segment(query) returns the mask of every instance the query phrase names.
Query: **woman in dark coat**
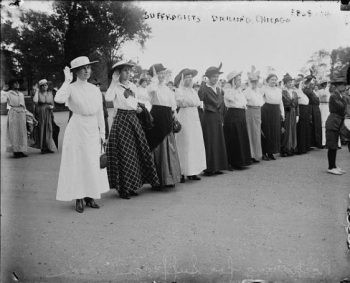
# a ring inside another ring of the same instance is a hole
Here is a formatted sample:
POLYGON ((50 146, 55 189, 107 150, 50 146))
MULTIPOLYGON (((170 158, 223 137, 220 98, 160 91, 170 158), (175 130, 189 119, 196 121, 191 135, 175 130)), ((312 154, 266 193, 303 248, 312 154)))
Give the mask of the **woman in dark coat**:
POLYGON ((228 169, 228 163, 223 128, 223 112, 224 108, 223 91, 217 86, 219 75, 223 72, 220 72, 222 64, 218 67, 209 67, 206 71, 205 75, 208 79, 207 83, 203 82, 199 90, 198 94, 204 106, 203 121, 202 128, 206 154, 207 168, 204 172, 205 176, 210 176, 223 173, 220 170, 228 169))
POLYGON ((313 147, 322 148, 322 129, 321 114, 319 104, 320 106, 320 101, 319 97, 315 94, 314 89, 314 85, 312 81, 314 77, 310 75, 308 77, 307 75, 305 82, 305 86, 303 89, 303 91, 309 99, 309 109, 311 117, 310 141, 310 146, 313 147))
POLYGON ((326 145, 328 149, 328 154, 327 154, 329 166, 327 172, 331 174, 337 175, 341 175, 346 172, 340 168, 336 166, 336 157, 338 146, 338 142, 340 135, 340 131, 343 124, 346 112, 346 102, 344 97, 346 90, 346 77, 340 75, 335 77, 330 81, 333 86, 329 102, 329 115, 326 122, 326 145))
POLYGON ((288 74, 286 74, 283 79, 283 84, 284 82, 285 87, 282 91, 282 99, 284 107, 285 113, 285 121, 284 125, 285 131, 282 136, 281 145, 281 156, 284 157, 294 155, 297 148, 297 125, 299 118, 298 96, 294 89, 292 88, 293 84, 292 85, 293 78, 288 74))

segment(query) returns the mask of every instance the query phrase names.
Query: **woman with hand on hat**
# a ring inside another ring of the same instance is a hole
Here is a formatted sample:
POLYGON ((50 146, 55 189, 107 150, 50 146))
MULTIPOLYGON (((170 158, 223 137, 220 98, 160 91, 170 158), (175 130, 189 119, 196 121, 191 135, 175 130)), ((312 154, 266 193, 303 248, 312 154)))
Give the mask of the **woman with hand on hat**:
POLYGON ((298 98, 299 118, 296 129, 297 133, 297 149, 296 154, 303 154, 307 153, 310 149, 310 120, 309 103, 309 99, 302 90, 303 86, 303 79, 300 74, 294 81, 294 90, 296 93, 298 98))
POLYGON ((137 191, 146 183, 153 186, 159 183, 152 155, 146 139, 145 134, 137 115, 143 111, 139 104, 140 102, 137 98, 137 88, 130 80, 131 70, 134 64, 130 62, 122 61, 113 65, 112 69, 113 75, 111 83, 106 93, 106 101, 113 101, 116 114, 113 121, 108 142, 107 149, 108 164, 107 167, 109 183, 111 188, 115 188, 118 192, 120 198, 128 199, 132 196, 138 196, 137 191))
POLYGON ((287 73, 283 78, 284 87, 282 90, 282 99, 285 112, 285 120, 284 125, 285 131, 282 136, 281 147, 281 157, 292 156, 296 153, 297 147, 297 124, 299 120, 298 96, 293 87, 293 80, 291 76, 287 73))
POLYGON ((224 88, 224 102, 227 109, 224 120, 224 132, 227 152, 228 162, 232 169, 242 169, 242 167, 250 165, 252 163, 251 158, 249 138, 247 128, 245 108, 246 109, 247 102, 246 98, 241 89, 241 76, 242 72, 236 72, 234 71, 227 75, 227 79, 229 86, 224 88))
POLYGON ((176 112, 177 106, 174 93, 166 84, 165 80, 166 76, 166 68, 161 64, 154 64, 149 68, 149 73, 152 77, 151 82, 148 88, 152 106, 151 114, 154 119, 154 126, 147 134, 151 150, 153 150, 155 163, 160 183, 160 187, 172 187, 181 180, 181 173, 180 164, 176 142, 173 130, 173 122, 176 117, 176 112))
POLYGON ((218 67, 213 66, 208 68, 205 73, 205 79, 202 83, 198 93, 200 100, 203 101, 204 111, 202 121, 202 126, 206 155, 207 167, 203 175, 208 176, 224 174, 220 171, 228 169, 228 165, 226 147, 223 128, 224 97, 224 93, 218 86, 219 75, 223 73, 220 71, 222 64, 218 67))
POLYGON ((25 104, 24 95, 19 90, 19 84, 18 80, 14 79, 9 82, 9 90, 5 92, 1 91, 1 103, 7 102, 9 109, 8 113, 7 132, 7 152, 13 152, 15 158, 27 157, 27 155, 23 152, 27 152, 28 146, 28 142, 26 122, 26 108, 25 104))
POLYGON ((345 75, 340 74, 335 74, 331 80, 332 89, 331 94, 329 101, 329 115, 326 122, 326 145, 328 149, 328 168, 327 172, 331 174, 337 175, 341 175, 347 172, 336 166, 336 156, 338 147, 338 143, 340 136, 341 129, 343 125, 346 113, 346 109, 347 105, 345 97, 347 90, 346 86, 347 82, 345 75))
POLYGON ((197 175, 201 173, 206 167, 205 146, 204 148, 203 134, 198 112, 197 108, 201 105, 198 95, 192 86, 193 82, 193 77, 197 75, 198 71, 189 69, 183 69, 175 78, 174 82, 176 87, 175 96, 178 108, 179 108, 178 115, 178 119, 182 126, 181 131, 175 135, 178 148, 182 177, 180 182, 185 183, 185 176, 187 176, 189 180, 201 180, 197 175))
POLYGON ((86 206, 93 208, 99 208, 99 205, 95 203, 94 199, 100 199, 102 193, 109 191, 108 179, 106 169, 100 169, 100 159, 102 143, 105 143, 105 129, 103 111, 100 91, 96 86, 88 82, 91 74, 91 65, 98 61, 90 62, 89 57, 81 56, 71 61, 71 68, 67 67, 64 70, 65 80, 60 89, 58 90, 54 99, 58 103, 65 103, 73 113, 65 131, 63 140, 61 161, 56 199, 62 201, 67 201, 76 200, 76 211, 80 213, 84 212, 84 205, 83 200, 85 200, 86 206), (75 82, 71 83, 73 77, 71 71, 74 72, 77 78, 75 82))
POLYGON ((266 80, 267 84, 262 90, 265 103, 262 107, 262 123, 261 127, 262 131, 262 142, 263 160, 275 160, 274 154, 280 152, 281 142, 281 120, 284 120, 284 110, 282 98, 282 90, 277 87, 278 76, 272 73, 267 76, 266 80))
POLYGON ((265 102, 260 88, 258 88, 258 84, 260 76, 260 72, 255 70, 255 66, 252 66, 251 72, 248 72, 248 76, 249 84, 248 88, 243 92, 247 101, 246 117, 247 127, 250 145, 250 150, 253 162, 257 164, 262 157, 261 134, 261 108, 265 102))
POLYGON ((37 119, 38 123, 36 138, 36 143, 34 147, 41 149, 41 153, 52 153, 55 151, 56 147, 53 137, 54 118, 53 114, 54 102, 54 98, 52 92, 48 90, 48 83, 46 79, 43 79, 38 82, 39 88, 35 93, 33 100, 35 104, 35 118, 37 119))
POLYGON ((322 129, 321 114, 319 104, 320 106, 320 100, 318 96, 316 94, 314 90, 315 86, 314 81, 314 77, 313 75, 309 75, 305 78, 303 90, 304 94, 308 97, 309 101, 309 109, 311 117, 310 116, 311 122, 310 120, 311 125, 310 132, 310 146, 313 147, 322 148, 322 129))

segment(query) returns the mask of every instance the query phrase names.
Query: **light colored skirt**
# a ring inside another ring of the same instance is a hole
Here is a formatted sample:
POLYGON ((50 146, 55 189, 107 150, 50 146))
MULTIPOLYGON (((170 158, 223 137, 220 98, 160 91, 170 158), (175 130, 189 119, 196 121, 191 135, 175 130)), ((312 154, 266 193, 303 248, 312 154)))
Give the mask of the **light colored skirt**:
POLYGON ((11 107, 8 113, 7 130, 7 152, 26 152, 28 148, 28 142, 26 122, 26 113, 24 107, 11 107))
POLYGON ((327 119, 329 115, 329 104, 327 103, 320 103, 321 118, 322 126, 322 144, 325 145, 326 141, 326 137, 325 132, 326 132, 325 128, 325 124, 327 119))
POLYGON ((206 162, 205 149, 202 129, 197 108, 198 107, 187 107, 185 108, 180 108, 178 115, 178 119, 182 126, 181 131, 175 135, 178 151, 181 169, 181 173, 186 176, 190 176, 199 174, 206 169, 206 162))
POLYGON ((261 159, 262 155, 261 136, 261 107, 256 107, 248 106, 246 110, 246 115, 247 127, 250 144, 251 157, 255 159, 261 159))
POLYGON ((88 197, 96 199, 101 198, 101 193, 109 191, 109 184, 106 169, 100 169, 100 161, 101 147, 97 119, 97 115, 85 116, 73 114, 65 130, 62 149, 62 155, 58 183, 56 200, 67 201, 88 197))

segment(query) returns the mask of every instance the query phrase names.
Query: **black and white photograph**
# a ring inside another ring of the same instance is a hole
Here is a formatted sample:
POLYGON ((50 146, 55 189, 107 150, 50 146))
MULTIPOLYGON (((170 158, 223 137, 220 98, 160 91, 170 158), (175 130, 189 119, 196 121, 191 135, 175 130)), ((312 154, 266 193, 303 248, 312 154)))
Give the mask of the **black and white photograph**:
POLYGON ((86 282, 197 283, 315 283, 323 282, 350 283, 350 1, 190 1, 4 0, 0 2, 1 14, 1 282, 80 283, 86 282))

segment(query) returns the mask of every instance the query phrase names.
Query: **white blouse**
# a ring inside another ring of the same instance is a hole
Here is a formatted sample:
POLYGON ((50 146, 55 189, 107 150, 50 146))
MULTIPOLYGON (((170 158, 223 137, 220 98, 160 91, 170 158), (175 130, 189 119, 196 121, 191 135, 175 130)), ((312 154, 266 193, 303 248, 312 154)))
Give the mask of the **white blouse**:
POLYGON ((136 97, 140 103, 144 104, 148 111, 152 110, 151 109, 151 99, 148 92, 147 88, 142 87, 138 87, 137 90, 136 97))
POLYGON ((247 101, 247 100, 241 89, 241 88, 224 87, 224 102, 226 107, 231 108, 237 108, 246 109, 247 101))
POLYGON ((284 120, 285 115, 283 103, 282 98, 282 89, 275 87, 266 86, 262 88, 262 91, 265 103, 271 104, 275 104, 280 106, 281 115, 283 118, 284 120))
POLYGON ((297 88, 295 88, 294 91, 296 91, 298 98, 298 104, 301 105, 308 105, 309 103, 309 98, 305 95, 303 91, 297 88))
POLYGON ((65 82, 57 92, 54 100, 58 103, 65 103, 73 113, 84 116, 97 116, 98 123, 100 135, 103 140, 105 137, 105 126, 104 119, 102 102, 100 90, 94 85, 85 81, 83 81, 78 78, 75 82, 70 84, 65 82))
POLYGON ((263 94, 259 88, 256 88, 255 90, 250 87, 248 87, 243 92, 247 100, 247 105, 251 106, 260 107, 265 103, 263 96, 263 94))
POLYGON ((151 99, 151 104, 154 105, 166 106, 171 107, 173 111, 175 111, 177 107, 174 92, 171 90, 169 88, 165 83, 159 84, 158 78, 157 77, 153 77, 149 86, 148 87, 148 92, 151 99))
POLYGON ((132 83, 128 81, 127 83, 123 84, 119 82, 116 82, 112 81, 106 93, 105 97, 106 101, 113 101, 113 104, 115 109, 131 110, 136 110, 138 105, 138 99, 136 98, 137 92, 137 87, 132 83), (136 96, 131 96, 131 95, 126 98, 124 95, 124 93, 126 89, 130 89, 135 95, 136 96))
POLYGON ((178 107, 182 108, 191 107, 197 107, 201 105, 201 102, 195 90, 191 87, 187 88, 186 87, 182 87, 175 90, 175 96, 176 102, 178 107))

